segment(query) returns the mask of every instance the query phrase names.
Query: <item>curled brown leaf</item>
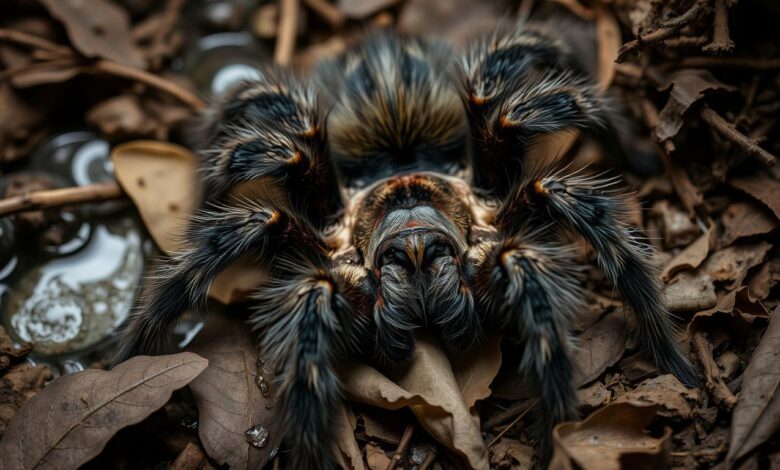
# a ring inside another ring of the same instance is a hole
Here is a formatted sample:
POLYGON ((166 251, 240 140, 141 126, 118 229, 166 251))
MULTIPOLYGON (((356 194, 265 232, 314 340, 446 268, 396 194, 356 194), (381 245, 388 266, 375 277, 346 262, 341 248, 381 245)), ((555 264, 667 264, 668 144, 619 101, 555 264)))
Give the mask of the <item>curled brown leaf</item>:
POLYGON ((174 391, 188 384, 206 368, 209 361, 192 353, 182 353, 165 356, 138 356, 118 365, 110 371, 92 369, 60 377, 27 402, 12 419, 0 445, 0 469, 67 468, 76 468, 98 455, 112 436, 122 428, 139 422, 164 405, 174 391))
POLYGON ((273 376, 266 377, 258 373, 258 353, 252 342, 247 325, 243 322, 225 315, 211 314, 204 328, 188 349, 209 360, 209 365, 190 385, 199 412, 199 437, 208 455, 221 465, 227 465, 232 469, 250 469, 263 467, 280 444, 283 431, 271 405, 273 376), (266 441, 260 446, 255 446, 246 441, 245 433, 255 426, 261 426, 267 433, 266 441))

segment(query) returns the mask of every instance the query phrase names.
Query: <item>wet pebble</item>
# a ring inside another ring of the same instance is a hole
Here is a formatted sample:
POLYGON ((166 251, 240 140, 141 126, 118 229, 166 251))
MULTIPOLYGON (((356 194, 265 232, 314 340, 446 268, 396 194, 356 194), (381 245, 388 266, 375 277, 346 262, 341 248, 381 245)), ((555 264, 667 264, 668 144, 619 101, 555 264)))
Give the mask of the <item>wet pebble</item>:
POLYGON ((261 425, 255 425, 245 431, 245 438, 248 443, 257 448, 264 448, 267 444, 269 432, 261 425))

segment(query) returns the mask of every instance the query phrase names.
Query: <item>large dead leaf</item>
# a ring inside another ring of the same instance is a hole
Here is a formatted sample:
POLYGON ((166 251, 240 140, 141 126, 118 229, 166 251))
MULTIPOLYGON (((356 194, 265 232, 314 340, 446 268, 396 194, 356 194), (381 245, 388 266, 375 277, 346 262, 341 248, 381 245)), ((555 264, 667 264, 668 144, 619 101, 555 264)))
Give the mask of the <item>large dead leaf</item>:
POLYGON ((742 238, 766 234, 775 229, 778 225, 777 221, 770 212, 762 208, 757 208, 752 204, 739 202, 729 205, 722 215, 722 222, 724 226, 724 232, 720 239, 720 244, 725 247, 742 238))
POLYGON ((150 234, 160 249, 167 253, 174 253, 180 249, 180 240, 188 218, 193 212, 196 202, 196 172, 198 164, 196 156, 188 150, 178 145, 163 142, 140 140, 118 145, 112 152, 111 157, 117 179, 125 191, 134 202, 150 234))
POLYGON ((53 16, 62 22, 74 47, 87 57, 92 58, 96 57, 103 58, 135 67, 141 68, 145 67, 145 61, 142 55, 133 43, 129 25, 129 19, 126 11, 108 0, 40 0, 53 16))
POLYGON ((418 334, 414 354, 407 369, 386 375, 365 364, 353 362, 345 364, 341 371, 346 392, 350 398, 358 402, 393 410, 409 407, 426 430, 441 443, 462 456, 471 468, 486 469, 488 464, 485 446, 481 436, 478 417, 471 409, 476 400, 489 395, 489 386, 500 366, 500 345, 497 339, 485 341, 481 347, 471 353, 471 358, 467 362, 450 361, 437 340, 426 334, 418 334))
POLYGON ((730 465, 763 443, 775 433, 780 426, 780 362, 778 358, 780 352, 780 306, 774 310, 768 326, 744 374, 742 390, 739 396, 733 415, 731 426, 731 440, 726 460, 730 465))
POLYGON ((575 356, 575 382, 579 385, 586 384, 600 376, 606 369, 619 361, 624 354, 630 328, 626 314, 621 308, 605 316, 592 326, 583 332, 578 339, 579 346, 575 356))
POLYGON ((207 367, 209 361, 191 352, 164 356, 138 356, 118 365, 110 371, 92 369, 64 376, 55 381, 27 402, 13 418, 0 446, 0 469, 65 468, 76 468, 98 455, 112 436, 122 428, 139 422, 166 403, 173 391, 187 385, 207 367))
POLYGON ((251 339, 247 325, 243 322, 225 315, 212 314, 208 319, 203 331, 199 333, 188 349, 209 360, 209 365, 190 385, 198 409, 199 419, 199 437, 208 455, 221 465, 227 465, 232 469, 247 469, 262 468, 270 458, 274 449, 278 448, 282 437, 282 430, 273 408, 267 408, 271 403, 271 389, 272 377, 258 375, 258 355, 251 339), (246 432, 253 428, 262 433, 260 426, 267 434, 262 444, 252 445, 247 441, 246 432))
POLYGON ((549 468, 555 470, 569 469, 577 467, 587 470, 649 469, 666 468, 671 444, 671 429, 666 427, 661 437, 653 437, 644 430, 654 419, 659 408, 657 405, 629 401, 625 402, 615 402, 593 413, 581 422, 560 424, 552 431, 555 446, 553 459, 549 468))
POLYGON ((765 176, 755 176, 753 177, 746 177, 730 179, 728 184, 746 193, 765 204, 774 214, 780 220, 780 182, 769 177, 765 176))
POLYGON ((337 438, 336 439, 338 449, 337 460, 339 464, 342 468, 354 470, 365 470, 365 467, 362 455, 354 434, 355 425, 353 416, 350 410, 345 403, 341 408, 334 427, 337 438))

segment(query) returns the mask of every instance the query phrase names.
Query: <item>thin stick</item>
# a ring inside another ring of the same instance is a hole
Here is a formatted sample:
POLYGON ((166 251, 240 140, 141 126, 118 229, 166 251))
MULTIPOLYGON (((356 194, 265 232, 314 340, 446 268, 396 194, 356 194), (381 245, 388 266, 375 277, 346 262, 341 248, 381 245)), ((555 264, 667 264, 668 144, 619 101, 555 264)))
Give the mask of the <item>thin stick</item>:
POLYGON ((693 6, 687 11, 678 17, 667 22, 656 30, 644 35, 638 35, 636 39, 625 44, 619 48, 617 62, 623 61, 626 55, 639 49, 662 41, 678 34, 681 29, 697 18, 702 11, 704 11, 709 4, 709 0, 697 0, 693 6))
POLYGON ((737 57, 686 57, 677 62, 680 68, 736 68, 760 71, 776 70, 780 69, 780 58, 737 57))
POLYGON ((174 82, 157 75, 152 74, 143 70, 106 60, 100 60, 89 66, 84 68, 88 71, 101 72, 134 80, 148 85, 166 93, 178 99, 185 104, 195 109, 199 109, 205 107, 205 102, 184 87, 174 82))
POLYGON ((735 45, 730 36, 728 20, 728 0, 715 0, 715 10, 713 24, 713 41, 702 49, 709 53, 720 53, 732 51, 735 45))
POLYGON ((754 141, 737 130, 733 123, 727 121, 712 109, 705 105, 702 109, 700 113, 701 118, 711 126, 718 134, 737 145, 750 156, 758 160, 766 166, 773 166, 778 159, 773 155, 757 145, 754 141))
POLYGON ((343 12, 334 5, 325 0, 304 0, 305 5, 314 11, 328 23, 332 28, 337 29, 341 28, 346 21, 346 17, 343 12))
POLYGON ((47 50, 53 52, 66 55, 72 55, 73 51, 68 47, 55 43, 44 38, 29 34, 21 31, 3 28, 0 28, 0 40, 6 40, 30 47, 47 50))
POLYGON ((540 401, 536 399, 520 414, 508 425, 488 444, 488 448, 490 448, 510 429, 518 422, 540 401))
POLYGON ((387 465, 386 470, 393 470, 397 466, 404 454, 413 434, 414 428, 410 423, 405 428, 398 446, 391 460, 387 465))
POLYGON ((125 194, 116 181, 107 183, 100 183, 82 186, 48 190, 37 191, 0 200, 0 217, 26 211, 54 208, 70 205, 109 200, 121 198, 125 194))
POLYGON ((275 62, 281 65, 289 65, 292 60, 294 52, 297 33, 298 20, 300 7, 299 0, 281 0, 280 17, 274 57, 275 62))

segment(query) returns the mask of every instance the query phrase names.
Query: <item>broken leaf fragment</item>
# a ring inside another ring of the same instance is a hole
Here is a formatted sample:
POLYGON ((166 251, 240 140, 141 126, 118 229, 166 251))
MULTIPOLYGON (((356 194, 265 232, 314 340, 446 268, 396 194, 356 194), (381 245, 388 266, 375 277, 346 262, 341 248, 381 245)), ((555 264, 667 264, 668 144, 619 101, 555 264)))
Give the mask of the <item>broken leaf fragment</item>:
POLYGON ((624 402, 614 402, 594 412, 582 421, 561 423, 553 430, 554 454, 549 468, 555 470, 578 468, 589 470, 616 470, 624 468, 639 469, 666 468, 671 446, 671 429, 667 427, 659 437, 653 436, 645 430, 656 417, 659 406, 640 402, 628 401, 624 402))
POLYGON ((470 468, 488 469, 488 462, 486 448, 479 428, 479 417, 471 409, 476 400, 489 395, 489 386, 498 371, 500 364, 500 346, 498 340, 487 340, 472 352, 467 362, 451 361, 436 338, 419 332, 416 336, 416 347, 407 369, 387 375, 372 367, 358 362, 348 363, 341 371, 346 393, 352 400, 382 408, 394 410, 409 406, 422 425, 433 437, 463 458, 470 468))

